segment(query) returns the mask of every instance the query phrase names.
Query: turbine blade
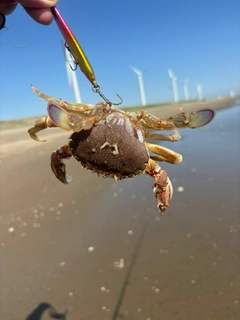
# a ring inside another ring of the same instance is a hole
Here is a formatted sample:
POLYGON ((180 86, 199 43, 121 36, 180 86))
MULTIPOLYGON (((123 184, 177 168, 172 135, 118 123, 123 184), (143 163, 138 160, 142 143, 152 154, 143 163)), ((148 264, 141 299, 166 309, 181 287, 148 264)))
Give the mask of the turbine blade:
POLYGON ((130 66, 130 69, 138 75, 138 76, 142 74, 142 72, 138 69, 132 66, 130 66))
POLYGON ((169 77, 172 79, 174 76, 172 69, 169 68, 168 71, 169 77))

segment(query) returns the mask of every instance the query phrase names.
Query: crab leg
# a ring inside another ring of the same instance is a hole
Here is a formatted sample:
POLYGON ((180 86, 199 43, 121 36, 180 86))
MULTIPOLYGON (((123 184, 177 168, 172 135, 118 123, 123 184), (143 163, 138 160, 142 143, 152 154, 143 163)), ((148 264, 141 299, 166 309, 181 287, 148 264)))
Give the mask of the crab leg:
POLYGON ((71 103, 61 100, 53 98, 53 97, 42 93, 33 86, 31 86, 34 93, 40 98, 58 106, 59 106, 68 112, 70 112, 74 114, 77 114, 91 113, 94 108, 94 106, 90 104, 76 103, 78 104, 71 103))
POLYGON ((161 161, 167 162, 173 164, 178 164, 182 162, 182 155, 175 152, 169 149, 153 144, 147 143, 147 148, 152 152, 159 155, 158 157, 152 156, 151 158, 156 160, 161 161))
POLYGON ((157 204, 158 209, 159 207, 160 213, 162 216, 166 209, 170 204, 170 201, 172 197, 173 191, 172 184, 166 172, 167 171, 162 170, 160 166, 153 160, 149 158, 149 162, 145 170, 145 173, 155 179, 155 182, 153 186, 153 190, 155 193, 157 204))
POLYGON ((34 126, 28 130, 30 137, 36 141, 40 142, 44 142, 47 140, 43 140, 39 138, 38 137, 36 134, 37 133, 40 131, 45 129, 49 127, 56 127, 56 126, 50 118, 51 117, 47 116, 40 119, 36 120, 36 122, 34 126))
POLYGON ((156 140, 161 140, 175 142, 180 140, 181 138, 180 134, 176 131, 175 130, 174 134, 170 135, 161 134, 147 133, 146 132, 146 137, 147 139, 156 140))
POLYGON ((61 102, 61 107, 65 109, 66 111, 71 113, 74 114, 82 114, 84 115, 85 113, 90 115, 93 110, 94 106, 90 104, 89 105, 80 103, 76 104, 71 104, 64 101, 61 102))
POLYGON ((183 112, 182 108, 180 108, 180 113, 177 114, 171 117, 166 120, 162 120, 159 118, 149 113, 142 111, 137 114, 136 117, 137 120, 142 120, 145 127, 150 129, 161 130, 168 130, 170 131, 176 128, 180 129, 189 128, 199 128, 204 126, 210 123, 213 119, 215 115, 214 111, 210 109, 204 109, 192 112, 190 114, 183 112))
POLYGON ((41 99, 54 103, 58 104, 62 102, 63 101, 53 98, 53 97, 42 93, 33 86, 31 84, 31 87, 34 93, 41 99))
POLYGON ((72 177, 66 174, 66 166, 63 161, 65 159, 69 159, 72 155, 71 151, 68 144, 65 144, 52 153, 51 158, 51 167, 53 172, 58 180, 60 180, 62 183, 67 184, 72 181, 72 177))
POLYGON ((215 111, 211 109, 203 109, 196 111, 190 113, 190 114, 183 112, 183 108, 180 108, 180 113, 173 116, 167 119, 167 122, 173 122, 174 126, 178 128, 178 129, 191 128, 191 129, 200 128, 208 124, 214 119, 215 115, 215 111))
POLYGON ((136 118, 137 120, 141 120, 141 119, 145 122, 142 124, 144 124, 146 128, 157 130, 167 130, 172 131, 170 130, 175 130, 175 125, 174 127, 173 121, 163 120, 162 120, 158 117, 155 116, 150 113, 145 112, 143 111, 139 111, 141 112, 137 113, 136 118))

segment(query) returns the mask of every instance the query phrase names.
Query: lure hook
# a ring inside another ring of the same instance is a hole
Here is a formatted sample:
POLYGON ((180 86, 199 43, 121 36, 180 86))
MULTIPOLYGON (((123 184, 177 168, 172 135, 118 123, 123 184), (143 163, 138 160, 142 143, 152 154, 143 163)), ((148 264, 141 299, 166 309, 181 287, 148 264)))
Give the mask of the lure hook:
POLYGON ((123 99, 117 94, 116 94, 119 98, 121 101, 118 103, 114 103, 110 101, 101 93, 100 89, 100 85, 96 84, 92 86, 92 89, 94 93, 98 93, 106 103, 110 105, 110 106, 115 105, 121 105, 123 103, 123 99))
POLYGON ((72 66, 69 62, 69 65, 72 71, 76 71, 77 69, 78 64, 74 58, 69 47, 67 43, 65 41, 64 45, 70 54, 71 56, 72 61, 74 65, 74 67, 72 67, 72 66))

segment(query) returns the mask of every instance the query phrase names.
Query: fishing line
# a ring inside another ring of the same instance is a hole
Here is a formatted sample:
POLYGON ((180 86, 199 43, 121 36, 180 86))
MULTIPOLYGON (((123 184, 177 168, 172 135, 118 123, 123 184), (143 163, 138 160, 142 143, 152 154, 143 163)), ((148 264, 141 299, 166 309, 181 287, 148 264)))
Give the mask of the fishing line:
MULTIPOLYGON (((27 48, 33 45, 36 41, 36 35, 35 30, 32 23, 31 19, 29 17, 29 22, 31 26, 32 35, 33 37, 31 42, 25 45, 15 45, 13 44, 0 41, 0 45, 1 44, 10 47, 14 48, 18 48, 22 49, 23 48, 27 48)), ((6 22, 6 23, 2 30, 0 32, 0 40, 2 35, 6 36, 6 32, 9 32, 15 25, 19 23, 20 19, 23 17, 23 13, 26 11, 21 7, 19 8, 20 12, 18 16, 14 22, 9 26, 7 26, 7 23, 8 17, 7 15, 6 22)))

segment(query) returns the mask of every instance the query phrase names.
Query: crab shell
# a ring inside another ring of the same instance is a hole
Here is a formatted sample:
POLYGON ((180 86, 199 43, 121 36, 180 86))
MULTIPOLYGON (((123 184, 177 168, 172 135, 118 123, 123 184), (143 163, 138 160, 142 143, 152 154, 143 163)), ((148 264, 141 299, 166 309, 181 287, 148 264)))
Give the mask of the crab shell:
POLYGON ((69 146, 72 154, 77 161, 81 162, 82 166, 102 176, 118 179, 130 178, 138 175, 144 172, 149 160, 149 153, 145 141, 145 131, 138 123, 138 125, 131 121, 128 115, 117 110, 112 110, 107 113, 105 118, 100 121, 98 125, 93 126, 90 130, 83 130, 79 132, 74 132, 71 136, 69 146))

